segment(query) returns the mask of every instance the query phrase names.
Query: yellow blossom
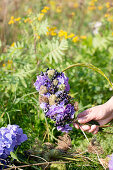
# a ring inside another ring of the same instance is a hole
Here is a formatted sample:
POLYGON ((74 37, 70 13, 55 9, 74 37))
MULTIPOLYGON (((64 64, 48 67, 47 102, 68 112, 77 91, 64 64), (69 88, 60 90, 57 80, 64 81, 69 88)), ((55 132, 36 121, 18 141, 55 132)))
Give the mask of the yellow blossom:
POLYGON ((89 4, 89 6, 95 6, 95 3, 92 1, 90 1, 89 4))
POLYGON ((90 10, 91 11, 96 9, 96 7, 94 6, 88 6, 88 10, 90 10))
POLYGON ((44 15, 43 13, 40 13, 38 19, 38 21, 41 21, 44 15))
POLYGON ((98 6, 98 10, 102 10, 103 8, 103 6, 98 6))
POLYGON ((27 22, 31 23, 33 21, 29 18, 26 18, 24 21, 24 23, 28 23, 27 22))
POLYGON ((113 33, 112 31, 112 35, 113 37, 113 33))
POLYGON ((8 64, 12 64, 14 62, 12 60, 8 60, 8 64))
POLYGON ((48 32, 47 30, 46 35, 49 36, 49 31, 48 32))
POLYGON ((48 31, 55 31, 56 29, 56 27, 50 27, 52 28, 48 27, 47 26, 48 31))
POLYGON ((76 35, 72 33, 69 35, 68 34, 68 38, 72 38, 76 35))
POLYGON ((11 45, 11 47, 14 47, 15 46, 15 42, 14 41, 11 45))
POLYGON ((47 6, 45 6, 44 9, 48 10, 51 9, 47 6))
POLYGON ((52 32, 50 33, 52 36, 56 36, 58 34, 54 31, 50 31, 52 32))
POLYGON ((106 19, 110 22, 113 22, 113 17, 111 16, 106 19))
POLYGON ((56 7, 56 2, 53 0, 52 0, 49 2, 52 10, 54 11, 56 7))
POLYGON ((38 34, 39 33, 35 33, 35 36, 39 41, 40 37, 38 34))
POLYGON ((107 13, 103 16, 106 18, 107 18, 111 15, 107 13))
POLYGON ((80 36, 80 38, 85 40, 87 37, 85 35, 81 35, 83 36, 80 36))
POLYGON ((62 12, 62 8, 61 7, 57 7, 56 10, 57 13, 61 13, 62 12))
POLYGON ((10 24, 14 24, 14 16, 11 16, 11 18, 9 22, 8 21, 9 26, 10 24))
POLYGON ((66 40, 68 37, 67 32, 62 30, 61 30, 58 32, 58 36, 61 37, 65 37, 66 40))
POLYGON ((79 40, 78 36, 76 36, 71 40, 75 43, 79 41, 79 40))
POLYGON ((71 16, 75 16, 75 13, 73 12, 72 11, 71 16))
POLYGON ((107 2, 106 5, 107 8, 111 7, 110 6, 110 2, 107 2))
POLYGON ((44 9, 40 11, 43 13, 47 13, 47 11, 48 10, 44 9))
POLYGON ((74 8, 78 8, 79 6, 79 4, 78 3, 74 3, 74 8))
POLYGON ((17 21, 17 22, 21 20, 21 17, 19 17, 14 20, 17 21))
POLYGON ((15 19, 14 18, 14 16, 11 16, 11 20, 15 19))
POLYGON ((14 24, 14 20, 10 20, 8 23, 10 26, 10 24, 14 24))
POLYGON ((5 64, 1 65, 4 67, 5 67, 5 64))

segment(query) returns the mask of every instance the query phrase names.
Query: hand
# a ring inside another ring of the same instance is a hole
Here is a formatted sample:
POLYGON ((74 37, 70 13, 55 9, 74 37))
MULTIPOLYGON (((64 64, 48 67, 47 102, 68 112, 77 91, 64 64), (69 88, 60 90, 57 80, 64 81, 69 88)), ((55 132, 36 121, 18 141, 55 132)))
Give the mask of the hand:
MULTIPOLYGON (((100 125, 101 126, 102 126, 109 122, 113 119, 113 96, 109 101, 104 104, 93 107, 84 111, 79 114, 78 114, 77 118, 79 123, 82 124, 84 124, 92 120, 96 120, 100 125)), ((87 125, 83 125, 79 126, 76 122, 74 125, 77 129, 82 128, 82 130, 93 133, 94 134, 96 134, 98 132, 99 128, 99 126, 95 125, 90 125, 92 126, 87 125)))

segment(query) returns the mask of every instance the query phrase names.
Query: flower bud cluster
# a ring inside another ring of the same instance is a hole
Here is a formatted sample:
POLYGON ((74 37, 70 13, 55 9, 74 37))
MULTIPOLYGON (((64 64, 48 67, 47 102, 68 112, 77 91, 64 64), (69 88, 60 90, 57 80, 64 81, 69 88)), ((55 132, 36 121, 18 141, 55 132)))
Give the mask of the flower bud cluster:
POLYGON ((39 100, 40 106, 44 111, 46 117, 50 118, 55 121, 55 125, 57 128, 57 130, 61 130, 63 132, 67 132, 70 130, 72 130, 72 127, 70 127, 70 123, 71 123, 73 118, 74 118, 75 109, 74 108, 74 104, 72 104, 71 99, 72 99, 70 95, 69 94, 70 87, 68 81, 68 77, 65 76, 64 73, 60 72, 62 73, 57 72, 55 69, 49 69, 49 68, 45 71, 47 72, 41 72, 41 73, 37 78, 36 83, 35 81, 34 85, 36 89, 39 93, 39 100))
POLYGON ((25 134, 23 134, 23 130, 21 128, 20 129, 18 125, 8 125, 5 129, 5 127, 0 128, 0 158, 5 159, 6 159, 9 154, 10 156, 10 152, 13 152, 14 151, 14 147, 15 148, 22 143, 27 140, 27 135, 25 134))

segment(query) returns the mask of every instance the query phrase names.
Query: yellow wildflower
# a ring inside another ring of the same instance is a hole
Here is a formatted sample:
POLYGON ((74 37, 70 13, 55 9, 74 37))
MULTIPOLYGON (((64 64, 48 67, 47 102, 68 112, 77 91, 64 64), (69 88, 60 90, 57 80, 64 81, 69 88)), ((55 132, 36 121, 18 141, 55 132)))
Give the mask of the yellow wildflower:
POLYGON ((47 6, 45 6, 44 9, 48 10, 51 9, 47 6))
POLYGON ((103 6, 98 6, 98 10, 102 10, 103 8, 103 6))
POLYGON ((76 35, 72 33, 69 35, 68 34, 68 38, 72 38, 76 35))
POLYGON ((44 15, 43 13, 40 13, 38 19, 38 21, 41 21, 44 15))
POLYGON ((11 20, 14 20, 14 16, 11 16, 11 20))
POLYGON ((14 47, 15 46, 15 42, 14 41, 11 45, 11 47, 14 47))
POLYGON ((87 37, 85 35, 81 35, 83 36, 80 36, 80 38, 85 40, 87 37))
POLYGON ((48 10, 44 9, 40 11, 43 13, 47 13, 47 11, 48 10))
POLYGON ((53 0, 52 0, 49 2, 52 10, 54 11, 56 7, 56 2, 53 0))
POLYGON ((21 17, 19 17, 14 20, 17 21, 17 22, 21 20, 21 17))
POLYGON ((61 30, 58 32, 58 36, 61 37, 65 37, 66 40, 68 37, 67 32, 62 30, 61 30))
POLYGON ((111 15, 107 13, 103 16, 106 18, 107 18, 111 15))
POLYGON ((78 36, 76 36, 71 40, 75 43, 79 41, 79 40, 78 36))
POLYGON ((113 37, 113 33, 112 31, 112 35, 113 37))
POLYGON ((88 10, 91 11, 96 9, 96 7, 94 6, 88 6, 88 10))
POLYGON ((10 24, 14 24, 14 20, 10 20, 8 23, 10 26, 10 24))
POLYGON ((49 36, 49 31, 48 32, 47 30, 46 35, 49 36))
POLYGON ((14 24, 14 16, 11 16, 11 18, 9 22, 8 21, 9 26, 10 24, 14 24))
POLYGON ((52 32, 50 33, 52 36, 56 36, 58 34, 54 31, 50 31, 52 32))
POLYGON ((107 2, 106 5, 107 8, 111 7, 110 6, 110 2, 107 2))
POLYGON ((76 15, 75 14, 73 11, 71 14, 72 17, 76 15))
POLYGON ((50 27, 52 28, 48 27, 47 26, 48 31, 55 31, 56 29, 56 27, 50 27))
POLYGON ((57 13, 61 13, 62 12, 62 8, 61 7, 57 7, 56 10, 57 13))
POLYGON ((89 4, 89 6, 95 6, 95 3, 92 1, 90 1, 89 4))
POLYGON ((5 67, 5 64, 1 65, 4 67, 5 67))
POLYGON ((79 6, 79 4, 78 3, 74 3, 74 8, 78 8, 79 6))
POLYGON ((27 22, 31 23, 33 21, 29 18, 26 18, 24 21, 24 23, 28 23, 27 22))
POLYGON ((39 33, 35 33, 35 36, 39 41, 40 37, 38 34, 39 33))
POLYGON ((12 60, 8 60, 8 64, 12 64, 14 62, 12 60))
POLYGON ((111 16, 106 19, 110 22, 113 22, 113 17, 111 16))

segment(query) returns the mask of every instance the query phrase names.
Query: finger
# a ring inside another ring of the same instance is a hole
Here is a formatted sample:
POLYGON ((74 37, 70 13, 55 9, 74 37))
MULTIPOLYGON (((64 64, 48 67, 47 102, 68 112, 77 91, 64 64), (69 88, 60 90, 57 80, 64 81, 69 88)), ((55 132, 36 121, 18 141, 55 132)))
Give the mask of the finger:
POLYGON ((82 112, 77 115, 77 118, 80 118, 86 116, 89 112, 90 111, 86 110, 82 112))
POLYGON ((96 125, 92 125, 90 131, 89 129, 89 133, 91 133, 95 131, 98 126, 96 125))
POLYGON ((77 129, 79 129, 79 125, 77 123, 73 123, 74 127, 77 129))
POLYGON ((92 120, 93 118, 93 114, 91 114, 92 110, 92 108, 88 109, 82 112, 78 115, 77 116, 78 122, 81 123, 86 123, 92 120))
POLYGON ((83 131, 89 131, 91 127, 88 125, 81 125, 80 128, 82 128, 83 131))
POLYGON ((89 114, 83 117, 79 118, 78 117, 78 122, 82 124, 84 124, 92 120, 93 120, 93 115, 89 114))
POLYGON ((97 134, 99 130, 99 127, 97 127, 95 131, 94 130, 93 134, 97 134))

